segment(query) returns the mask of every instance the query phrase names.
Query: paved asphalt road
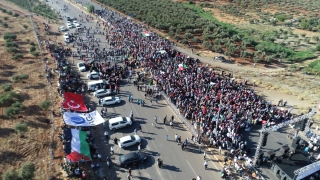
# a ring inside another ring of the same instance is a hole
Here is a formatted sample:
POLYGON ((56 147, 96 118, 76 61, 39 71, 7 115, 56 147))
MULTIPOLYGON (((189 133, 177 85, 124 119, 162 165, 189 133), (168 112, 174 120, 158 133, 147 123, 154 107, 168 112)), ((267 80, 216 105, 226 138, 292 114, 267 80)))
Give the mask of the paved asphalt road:
MULTIPOLYGON (((220 179, 220 171, 222 167, 219 163, 214 155, 207 155, 209 165, 207 170, 204 169, 204 163, 203 154, 198 152, 199 148, 197 144, 189 146, 185 151, 181 151, 181 147, 174 142, 174 138, 175 134, 181 135, 183 142, 187 137, 191 138, 191 134, 186 129, 182 123, 176 123, 174 128, 162 124, 162 120, 165 115, 171 117, 174 113, 164 100, 160 100, 158 104, 154 103, 151 107, 149 100, 146 100, 147 107, 142 107, 134 103, 127 102, 129 93, 133 94, 134 99, 144 99, 144 93, 140 91, 130 83, 124 83, 120 88, 120 94, 118 95, 122 100, 120 104, 108 107, 108 116, 106 120, 113 117, 120 116, 129 116, 130 112, 133 111, 135 119, 131 127, 120 129, 113 132, 106 128, 112 138, 116 137, 119 138, 128 135, 134 134, 134 129, 142 125, 142 132, 137 132, 142 138, 142 151, 149 155, 147 161, 137 167, 132 168, 133 179, 137 179, 172 180, 188 180, 200 175, 204 180, 209 179, 220 179), (159 169, 155 162, 158 157, 162 158, 164 162, 164 167, 159 169), (156 128, 151 125, 157 115, 159 123, 156 128), (164 141, 167 134, 170 141, 164 141)), ((127 179, 127 168, 120 168, 113 165, 111 170, 107 169, 105 159, 107 156, 111 156, 113 164, 117 162, 120 155, 126 153, 133 151, 137 151, 137 145, 124 150, 113 144, 112 140, 106 141, 103 135, 104 130, 102 124, 96 128, 95 134, 98 148, 102 155, 104 160, 102 163, 105 175, 111 179, 127 179), (110 146, 114 146, 115 154, 109 155, 110 146)), ((64 4, 68 6, 68 10, 60 12, 62 16, 78 17, 81 11, 78 7, 66 1, 61 0, 56 3, 51 1, 47 2, 51 7, 57 10, 62 9, 64 4)), ((91 95, 87 95, 86 101, 91 110, 97 109, 100 112, 101 107, 97 107, 97 99, 91 95)), ((96 34, 95 37, 101 39, 100 47, 107 44, 104 42, 105 36, 96 34)), ((81 23, 85 26, 95 28, 95 20, 88 23, 81 23)), ((87 72, 80 73, 84 81, 89 81, 86 77, 87 72)), ((75 64, 82 61, 76 59, 75 64)), ((69 32, 74 32, 75 29, 70 29, 69 32)), ((83 5, 87 2, 83 0, 83 5)), ((77 70, 76 65, 73 69, 77 70)), ((66 19, 63 20, 66 24, 66 19)), ((95 7, 101 7, 97 5, 95 7)))

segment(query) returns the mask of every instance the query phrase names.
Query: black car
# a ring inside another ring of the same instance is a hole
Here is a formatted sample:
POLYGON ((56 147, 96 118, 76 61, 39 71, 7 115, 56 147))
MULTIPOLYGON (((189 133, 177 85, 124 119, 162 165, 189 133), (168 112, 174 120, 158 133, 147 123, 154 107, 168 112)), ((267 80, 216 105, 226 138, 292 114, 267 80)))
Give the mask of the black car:
POLYGON ((130 152, 132 153, 125 154, 121 156, 120 155, 119 161, 119 165, 122 167, 127 165, 136 164, 140 162, 143 162, 147 159, 147 155, 145 153, 141 152, 130 152))

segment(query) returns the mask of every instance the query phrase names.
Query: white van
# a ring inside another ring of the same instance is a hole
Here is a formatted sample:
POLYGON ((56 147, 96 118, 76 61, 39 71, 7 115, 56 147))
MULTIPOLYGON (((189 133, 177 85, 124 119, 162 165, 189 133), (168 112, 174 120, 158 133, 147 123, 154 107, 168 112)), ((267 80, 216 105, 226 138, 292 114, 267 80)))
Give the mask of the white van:
POLYGON ((96 81, 92 81, 88 82, 88 90, 91 91, 95 91, 99 89, 104 89, 108 88, 106 87, 108 84, 108 82, 104 80, 98 80, 96 81))
POLYGON ((109 119, 109 128, 110 130, 114 130, 118 129, 132 125, 132 121, 130 117, 117 117, 115 118, 109 119))

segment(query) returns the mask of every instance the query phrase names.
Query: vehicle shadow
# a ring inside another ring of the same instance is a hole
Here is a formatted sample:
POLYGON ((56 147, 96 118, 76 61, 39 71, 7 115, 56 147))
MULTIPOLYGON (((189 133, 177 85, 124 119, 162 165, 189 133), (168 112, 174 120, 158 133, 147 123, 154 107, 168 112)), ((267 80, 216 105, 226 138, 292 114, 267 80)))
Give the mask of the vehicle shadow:
POLYGON ((163 164, 162 169, 167 169, 168 170, 177 172, 181 172, 180 168, 177 167, 172 165, 163 164))

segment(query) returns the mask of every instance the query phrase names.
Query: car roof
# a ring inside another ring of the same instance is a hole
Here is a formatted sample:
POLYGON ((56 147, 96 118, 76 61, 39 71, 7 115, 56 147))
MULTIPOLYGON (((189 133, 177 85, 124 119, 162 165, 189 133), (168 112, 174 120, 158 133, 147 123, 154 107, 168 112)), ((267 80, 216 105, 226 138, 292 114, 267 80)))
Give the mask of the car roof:
POLYGON ((120 117, 116 117, 108 120, 109 122, 109 124, 111 124, 115 122, 122 121, 123 119, 123 117, 119 116, 120 117))
POLYGON ((131 152, 129 153, 124 155, 125 157, 125 159, 130 159, 136 157, 137 153, 135 152, 131 152))
POLYGON ((103 100, 108 100, 113 99, 113 96, 107 96, 109 97, 104 97, 103 100))
POLYGON ((130 135, 126 136, 125 136, 121 138, 120 137, 120 142, 125 142, 123 141, 131 140, 132 139, 130 135))
POLYGON ((98 89, 98 90, 94 92, 102 92, 106 90, 104 89, 98 89))

